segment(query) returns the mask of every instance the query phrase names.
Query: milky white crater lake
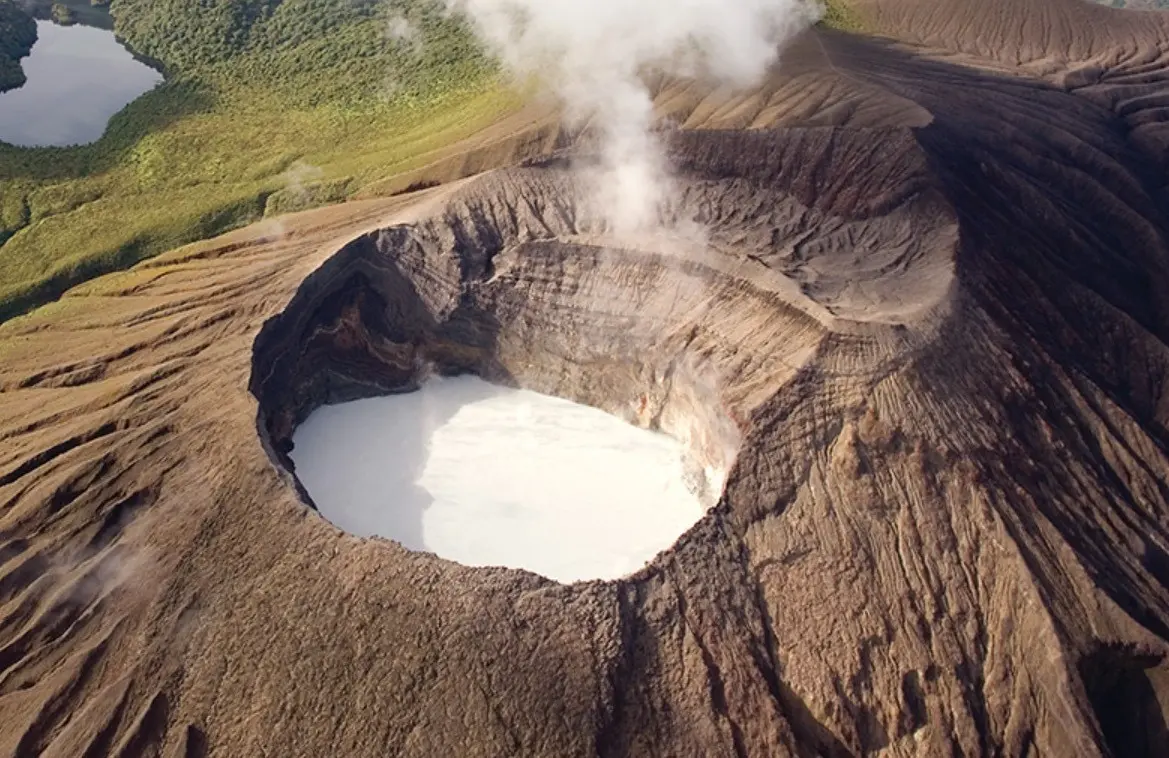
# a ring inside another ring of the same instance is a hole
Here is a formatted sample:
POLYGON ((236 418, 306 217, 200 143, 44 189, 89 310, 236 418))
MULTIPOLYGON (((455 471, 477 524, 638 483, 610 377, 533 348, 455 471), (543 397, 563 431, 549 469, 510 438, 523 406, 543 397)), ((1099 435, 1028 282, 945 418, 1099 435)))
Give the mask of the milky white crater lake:
POLYGON ((673 438, 633 426, 599 410, 533 392, 499 387, 472 376, 431 380, 416 392, 321 407, 296 430, 292 456, 298 477, 323 516, 343 530, 363 537, 378 536, 470 566, 502 566, 525 569, 562 582, 623 577, 641 568, 705 515, 705 507, 684 481, 684 450, 673 438))

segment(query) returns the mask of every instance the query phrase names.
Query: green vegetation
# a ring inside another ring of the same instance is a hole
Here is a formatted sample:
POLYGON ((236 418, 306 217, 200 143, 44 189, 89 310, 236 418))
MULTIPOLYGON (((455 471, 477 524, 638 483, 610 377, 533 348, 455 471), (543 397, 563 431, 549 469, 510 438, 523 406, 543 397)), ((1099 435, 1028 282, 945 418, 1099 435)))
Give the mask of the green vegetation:
POLYGON ((107 29, 113 29, 113 19, 108 10, 108 2, 100 5, 86 0, 16 0, 25 11, 35 19, 60 23, 58 16, 71 19, 71 23, 107 29))
POLYGON ((54 22, 60 25, 65 26, 74 24, 76 20, 73 10, 67 5, 58 2, 51 5, 51 17, 54 22))
POLYGON ((25 82, 25 77, 19 60, 28 55, 37 37, 35 21, 11 0, 0 0, 0 92, 22 86, 25 82))
POLYGON ((863 25, 856 11, 851 8, 846 0, 825 0, 823 4, 824 10, 820 23, 826 26, 844 31, 859 32, 863 30, 863 25))
POLYGON ((469 31, 425 0, 201 0, 112 0, 117 31, 138 53, 161 62, 169 79, 116 116, 99 143, 73 148, 22 149, 0 144, 0 321, 55 298, 69 286, 175 247, 280 212, 345 199, 361 189, 426 162, 426 154, 470 134, 517 105, 517 96, 497 86, 490 64, 478 50, 469 31), (391 18, 407 20, 418 42, 386 33, 391 18))

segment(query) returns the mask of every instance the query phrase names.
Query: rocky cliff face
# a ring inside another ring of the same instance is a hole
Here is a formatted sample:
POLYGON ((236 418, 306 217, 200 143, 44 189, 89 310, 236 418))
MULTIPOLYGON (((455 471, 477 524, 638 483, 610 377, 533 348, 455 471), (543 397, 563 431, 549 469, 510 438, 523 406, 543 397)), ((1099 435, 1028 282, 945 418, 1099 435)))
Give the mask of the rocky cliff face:
MULTIPOLYGON (((0 328, 0 750, 4 755, 822 755, 1164 755, 1169 701, 1169 400, 1169 242, 1161 104, 1169 33, 1161 21, 1094 8, 1103 39, 1134 39, 1133 55, 1091 45, 1007 71, 1002 57, 978 58, 961 23, 946 58, 935 54, 951 28, 930 14, 897 28, 927 48, 820 33, 802 39, 763 90, 736 98, 684 82, 659 82, 660 110, 685 127, 668 137, 680 191, 677 214, 707 231, 615 239, 576 206, 565 158, 587 155, 588 145, 409 196, 315 211, 288 220, 281 235, 248 229, 89 284, 49 309, 0 328), (582 401, 687 440, 698 459, 730 468, 716 508, 670 550, 630 579, 564 586, 519 571, 466 568, 389 543, 342 535, 312 511, 286 456, 294 425, 320 403, 410 389, 429 373, 469 372, 582 401)), ((876 1, 869 12, 891 25, 899 8, 876 1)), ((1049 2, 1043 13, 1081 13, 1079 4, 1049 2)))

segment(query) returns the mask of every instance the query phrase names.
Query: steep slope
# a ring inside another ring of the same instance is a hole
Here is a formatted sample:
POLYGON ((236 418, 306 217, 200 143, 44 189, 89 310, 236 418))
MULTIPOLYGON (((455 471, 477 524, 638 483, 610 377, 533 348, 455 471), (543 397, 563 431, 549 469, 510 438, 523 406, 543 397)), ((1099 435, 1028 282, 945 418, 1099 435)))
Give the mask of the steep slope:
POLYGON ((0 328, 0 755, 729 755, 1165 755, 1169 712, 1169 240, 1160 98, 1169 38, 1159 17, 1061 2, 994 5, 1047 21, 1048 36, 1004 43, 1030 16, 976 18, 963 0, 938 1, 936 14, 880 0, 863 10, 899 42, 818 31, 798 40, 765 88, 739 96, 676 80, 655 83, 680 184, 677 213, 706 227, 705 241, 677 233, 617 240, 575 204, 568 159, 588 159, 589 143, 540 122, 507 144, 418 172, 421 183, 550 153, 413 195, 326 208, 194 246, 75 290, 59 303, 0 328), (679 436, 705 457, 737 456, 720 506, 643 572, 620 582, 563 586, 519 571, 475 569, 340 533, 310 510, 286 455, 294 425, 319 403, 411 388, 430 371, 472 372, 590 403, 679 436), (1061 14, 1091 14, 1092 29, 1063 39, 1061 14))

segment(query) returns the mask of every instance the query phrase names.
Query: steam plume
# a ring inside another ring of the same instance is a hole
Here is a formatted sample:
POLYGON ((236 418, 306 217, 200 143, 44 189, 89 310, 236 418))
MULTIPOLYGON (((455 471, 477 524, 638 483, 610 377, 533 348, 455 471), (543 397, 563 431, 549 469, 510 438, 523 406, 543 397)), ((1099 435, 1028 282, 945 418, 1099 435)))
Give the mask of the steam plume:
POLYGON ((669 183, 662 149, 654 135, 652 98, 641 76, 649 70, 679 76, 704 76, 723 86, 748 87, 757 83, 777 57, 779 45, 814 19, 819 9, 812 0, 444 0, 449 8, 468 14, 481 37, 512 72, 523 78, 534 77, 549 86, 563 99, 570 119, 580 122, 590 118, 599 136, 601 164, 597 200, 606 219, 617 233, 641 231, 656 224, 661 203, 668 199, 669 183))

